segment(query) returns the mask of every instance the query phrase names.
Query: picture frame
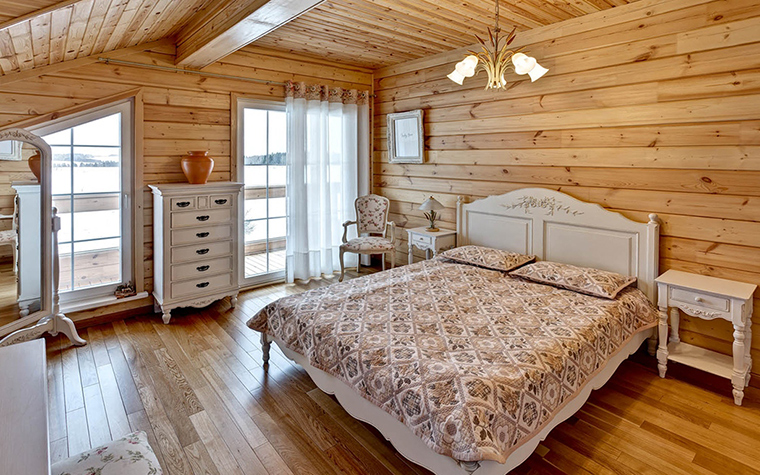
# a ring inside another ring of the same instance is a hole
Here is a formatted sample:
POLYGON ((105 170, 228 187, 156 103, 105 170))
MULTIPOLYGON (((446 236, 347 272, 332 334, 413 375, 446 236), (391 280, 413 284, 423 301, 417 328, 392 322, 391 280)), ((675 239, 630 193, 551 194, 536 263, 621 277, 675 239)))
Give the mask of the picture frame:
POLYGON ((16 161, 20 161, 22 159, 21 142, 14 140, 5 140, 0 142, 0 160, 16 161))
POLYGON ((423 110, 419 109, 411 111, 398 113, 392 113, 387 115, 387 126, 389 159, 390 163, 401 163, 422 164, 424 161, 424 140, 423 117, 423 110))

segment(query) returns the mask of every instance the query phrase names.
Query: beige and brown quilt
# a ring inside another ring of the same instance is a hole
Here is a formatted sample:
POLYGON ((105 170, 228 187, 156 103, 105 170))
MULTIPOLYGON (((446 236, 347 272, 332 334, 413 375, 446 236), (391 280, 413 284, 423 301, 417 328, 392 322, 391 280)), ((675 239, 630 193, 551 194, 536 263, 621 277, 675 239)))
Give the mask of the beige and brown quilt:
POLYGON ((548 422, 634 334, 656 325, 656 311, 641 291, 627 287, 613 301, 523 280, 500 272, 438 258, 286 297, 268 305, 247 323, 252 329, 277 337, 290 349, 308 358, 310 364, 342 380, 365 398, 403 422, 434 451, 464 461, 493 460, 502 463, 528 436, 548 422))

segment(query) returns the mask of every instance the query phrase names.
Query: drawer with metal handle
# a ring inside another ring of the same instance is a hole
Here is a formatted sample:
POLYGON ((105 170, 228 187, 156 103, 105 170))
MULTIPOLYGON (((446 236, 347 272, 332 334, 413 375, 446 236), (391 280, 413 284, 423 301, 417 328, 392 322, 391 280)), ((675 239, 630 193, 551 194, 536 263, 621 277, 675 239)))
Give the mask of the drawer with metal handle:
POLYGON ((214 292, 223 289, 231 287, 233 282, 232 275, 232 271, 228 273, 214 276, 204 277, 199 277, 191 280, 173 283, 171 285, 171 292, 172 298, 177 298, 190 297, 196 295, 201 295, 214 292))
POLYGON ((171 230, 171 245, 177 245, 212 242, 220 240, 230 239, 232 236, 232 226, 229 224, 225 225, 219 225, 211 227, 171 230))
POLYGON ((432 237, 430 236, 417 234, 413 234, 412 241, 413 243, 418 244, 427 245, 432 244, 432 237))
POLYGON ((729 311, 730 303, 729 299, 695 291, 674 287, 670 287, 670 299, 699 307, 701 307, 725 312, 729 311))
POLYGON ((188 246, 175 247, 171 249, 171 264, 182 263, 215 257, 225 256, 232 253, 232 241, 224 241, 205 244, 199 244, 188 246))
POLYGON ((231 209, 226 209, 200 210, 188 212, 173 212, 171 215, 171 224, 172 228, 188 227, 215 224, 222 224, 230 222, 231 218, 231 209))
POLYGON ((216 275, 232 271, 232 259, 229 257, 220 258, 200 261, 196 261, 185 264, 171 265, 171 275, 172 281, 179 281, 189 279, 193 279, 216 275))
POLYGON ((175 198, 171 199, 171 209, 172 211, 196 209, 196 197, 184 197, 182 198, 175 198))
POLYGON ((210 207, 213 208, 227 207, 231 207, 233 202, 232 199, 232 195, 211 195, 210 198, 210 207))

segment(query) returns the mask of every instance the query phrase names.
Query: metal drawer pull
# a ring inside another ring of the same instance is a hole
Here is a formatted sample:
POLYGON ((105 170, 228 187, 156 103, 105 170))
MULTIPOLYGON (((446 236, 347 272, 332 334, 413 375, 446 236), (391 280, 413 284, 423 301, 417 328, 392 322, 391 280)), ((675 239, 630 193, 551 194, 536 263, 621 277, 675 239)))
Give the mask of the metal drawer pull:
POLYGON ((204 216, 197 216, 196 219, 203 222, 209 220, 210 216, 206 215, 202 215, 204 216))
POLYGON ((196 268, 198 272, 204 272, 210 269, 210 266, 208 265, 204 265, 196 268))
POLYGON ((209 249, 207 248, 203 249, 200 249, 196 250, 196 253, 200 255, 204 255, 208 253, 209 251, 209 249))
POLYGON ((188 201, 183 201, 185 202, 180 202, 176 203, 177 207, 181 208, 188 207, 191 203, 188 201))
POLYGON ((203 282, 195 285, 197 286, 195 287, 200 288, 204 288, 208 286, 209 286, 209 282, 203 282))
POLYGON ((695 302, 699 303, 703 303, 704 301, 705 300, 701 297, 698 296, 694 298, 695 302))
POLYGON ((196 236, 199 238, 205 238, 209 236, 211 234, 208 232, 199 232, 201 233, 196 233, 196 236))
POLYGON ((226 204, 228 200, 226 199, 219 199, 215 200, 215 202, 217 205, 221 205, 226 204))

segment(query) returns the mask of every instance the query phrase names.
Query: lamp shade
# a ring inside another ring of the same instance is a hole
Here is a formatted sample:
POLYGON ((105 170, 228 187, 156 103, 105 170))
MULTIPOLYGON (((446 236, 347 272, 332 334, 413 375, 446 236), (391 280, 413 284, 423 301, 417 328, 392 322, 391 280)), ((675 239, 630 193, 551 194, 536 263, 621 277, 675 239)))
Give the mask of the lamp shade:
POLYGON ((459 72, 459 71, 455 70, 450 73, 447 77, 454 82, 460 85, 462 85, 465 78, 466 77, 459 72))
POLYGON ((514 66, 516 74, 521 75, 527 74, 535 67, 537 63, 535 59, 526 55, 523 53, 516 53, 512 56, 511 60, 514 66))
POLYGON ((537 63, 536 64, 532 70, 528 73, 531 78, 532 83, 533 82, 540 78, 548 72, 548 69, 544 68, 537 63))
POLYGON ((423 202, 419 208, 419 210, 426 211, 435 211, 439 210, 444 209, 444 206, 434 198, 431 196, 423 202))

